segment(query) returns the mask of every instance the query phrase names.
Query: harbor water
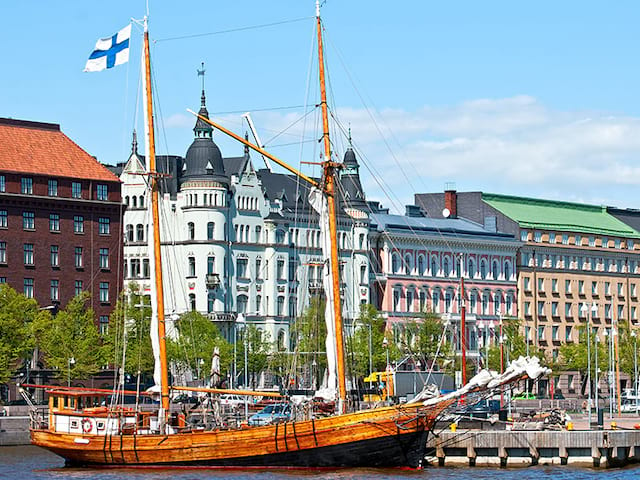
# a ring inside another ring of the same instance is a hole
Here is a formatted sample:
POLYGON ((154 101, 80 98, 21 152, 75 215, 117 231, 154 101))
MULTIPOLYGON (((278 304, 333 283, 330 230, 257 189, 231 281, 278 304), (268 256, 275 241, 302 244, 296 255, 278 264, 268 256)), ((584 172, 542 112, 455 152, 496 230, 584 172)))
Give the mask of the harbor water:
POLYGON ((283 469, 269 470, 193 469, 87 469, 65 468, 63 460, 57 456, 39 448, 31 446, 19 447, 0 447, 0 479, 51 479, 148 480, 190 480, 225 479, 267 480, 304 478, 309 480, 316 479, 354 480, 359 479, 374 480, 402 479, 457 480, 471 478, 475 480, 489 479, 510 480, 531 480, 535 479, 572 480, 590 479, 615 480, 628 480, 640 478, 640 464, 621 469, 598 469, 576 468, 568 466, 556 467, 496 468, 448 468, 428 467, 422 470, 412 471, 393 469, 345 469, 317 470, 301 469, 287 470, 283 469))

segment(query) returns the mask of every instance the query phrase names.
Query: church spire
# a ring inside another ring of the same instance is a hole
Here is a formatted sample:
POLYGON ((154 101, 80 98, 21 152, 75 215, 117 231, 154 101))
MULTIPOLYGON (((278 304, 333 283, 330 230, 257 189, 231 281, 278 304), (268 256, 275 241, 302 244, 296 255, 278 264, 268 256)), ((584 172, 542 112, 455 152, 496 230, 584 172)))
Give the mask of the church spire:
MULTIPOLYGON (((199 112, 198 112, 201 117, 209 118, 208 111, 206 107, 205 82, 205 65, 203 61, 201 64, 201 69, 197 69, 197 75, 202 77, 202 82, 201 105, 199 112)), ((194 127, 195 138, 203 137, 206 138, 212 138, 213 134, 213 130, 211 126, 199 118, 198 118, 194 127)))
POLYGON ((132 154, 137 156, 138 154, 138 148, 137 133, 135 129, 133 130, 132 139, 132 148, 131 152, 132 154))

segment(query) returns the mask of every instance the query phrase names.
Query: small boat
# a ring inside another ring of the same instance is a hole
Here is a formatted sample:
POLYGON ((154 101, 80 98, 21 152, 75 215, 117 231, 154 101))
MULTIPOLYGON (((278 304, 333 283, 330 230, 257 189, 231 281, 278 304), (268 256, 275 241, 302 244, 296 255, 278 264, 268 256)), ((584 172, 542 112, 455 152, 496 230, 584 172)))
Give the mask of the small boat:
MULTIPOLYGON (((148 31, 146 19, 144 33, 144 55, 146 78, 147 147, 153 221, 153 249, 149 249, 156 280, 152 299, 156 300, 152 336, 158 344, 158 378, 160 407, 151 411, 122 407, 109 407, 108 396, 115 394, 133 394, 137 392, 53 387, 49 388, 49 410, 46 418, 34 417, 31 432, 32 443, 60 455, 71 466, 197 466, 252 467, 421 467, 428 436, 439 415, 462 396, 502 381, 514 381, 527 377, 524 369, 510 372, 500 380, 484 376, 485 382, 472 382, 460 391, 441 397, 428 398, 421 394, 409 403, 349 412, 347 396, 336 227, 336 176, 341 164, 332 161, 325 85, 321 19, 319 5, 316 1, 316 13, 324 150, 323 173, 321 181, 306 177, 259 147, 209 120, 208 115, 198 115, 199 119, 228 134, 296 174, 312 185, 312 203, 319 212, 321 227, 331 241, 323 252, 328 258, 329 274, 325 276, 327 298, 328 362, 330 369, 329 378, 335 378, 334 399, 337 407, 334 415, 256 426, 242 425, 238 428, 217 427, 210 429, 189 425, 181 413, 170 413, 170 390, 189 390, 188 387, 169 386, 166 354, 162 270, 160 256, 158 183, 156 174, 148 31)), ((255 392, 200 388, 209 393, 255 394, 255 392)))

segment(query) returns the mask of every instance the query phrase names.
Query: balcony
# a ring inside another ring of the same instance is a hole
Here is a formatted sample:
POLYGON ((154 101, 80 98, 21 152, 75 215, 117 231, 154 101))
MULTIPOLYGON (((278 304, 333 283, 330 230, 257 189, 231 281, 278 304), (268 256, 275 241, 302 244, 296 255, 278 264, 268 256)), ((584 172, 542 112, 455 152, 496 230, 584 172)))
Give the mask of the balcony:
POLYGON ((221 283, 220 280, 219 274, 213 273, 215 274, 207 274, 206 277, 205 281, 207 289, 214 289, 214 290, 219 288, 221 283))

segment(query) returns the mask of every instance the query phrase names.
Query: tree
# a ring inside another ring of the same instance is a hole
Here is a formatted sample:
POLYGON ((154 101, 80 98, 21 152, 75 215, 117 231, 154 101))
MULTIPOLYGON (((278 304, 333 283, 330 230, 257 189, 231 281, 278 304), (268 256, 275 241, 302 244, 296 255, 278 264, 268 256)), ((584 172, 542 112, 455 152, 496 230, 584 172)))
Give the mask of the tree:
MULTIPOLYGON (((503 349, 502 353, 504 356, 503 360, 505 370, 507 367, 507 361, 515 360, 521 356, 526 356, 527 350, 526 341, 521 331, 521 320, 517 318, 504 318, 502 327, 503 345, 503 349)), ((489 349, 489 368, 499 372, 501 365, 500 332, 499 327, 495 332, 496 342, 489 349)), ((544 366, 549 363, 544 353, 544 350, 536 347, 530 346, 528 354, 538 356, 544 366)))
POLYGON ((314 361, 317 366, 317 372, 320 374, 315 377, 321 377, 321 373, 327 368, 326 353, 326 341, 327 331, 325 321, 325 300, 319 296, 311 297, 310 303, 300 317, 297 318, 291 329, 291 337, 295 346, 296 353, 301 357, 301 363, 311 366, 314 361))
POLYGON ((17 368, 21 367, 22 361, 30 357, 35 345, 31 328, 34 321, 41 317, 50 317, 50 312, 39 310, 37 302, 18 293, 7 284, 0 284, 0 383, 6 383, 14 374, 17 368))
POLYGON ((416 359, 420 361, 423 368, 430 368, 433 363, 439 365, 440 369, 444 370, 446 365, 451 365, 454 354, 452 347, 444 336, 445 327, 439 315, 432 312, 425 312, 423 317, 420 321, 407 324, 403 348, 416 359))
POLYGON ((272 345, 269 338, 269 334, 259 329, 254 325, 246 325, 241 332, 237 346, 237 366, 238 372, 243 372, 244 368, 245 348, 248 347, 247 352, 247 366, 253 388, 257 385, 257 378, 260 373, 268 368, 269 360, 269 354, 272 345))
POLYGON ((216 325, 201 313, 194 311, 190 311, 180 316, 176 323, 178 336, 176 340, 168 339, 167 344, 168 356, 171 361, 187 364, 200 380, 208 380, 210 373, 214 349, 218 347, 220 354, 221 382, 231 369, 232 361, 232 347, 221 334, 216 325))
POLYGON ((90 296, 86 291, 71 300, 65 308, 54 316, 48 315, 39 316, 34 323, 34 332, 37 343, 44 356, 46 364, 57 371, 56 375, 60 380, 68 375, 72 378, 85 378, 99 371, 100 367, 106 364, 106 351, 102 344, 101 337, 95 323, 95 315, 93 309, 86 307, 90 296))
POLYGON ((154 368, 154 358, 151 344, 150 331, 151 308, 148 302, 148 297, 139 294, 139 286, 133 281, 121 295, 110 317, 109 328, 103 337, 106 357, 111 364, 118 365, 122 364, 122 349, 126 338, 126 346, 124 371, 135 376, 139 371, 142 376, 152 376, 154 368))

